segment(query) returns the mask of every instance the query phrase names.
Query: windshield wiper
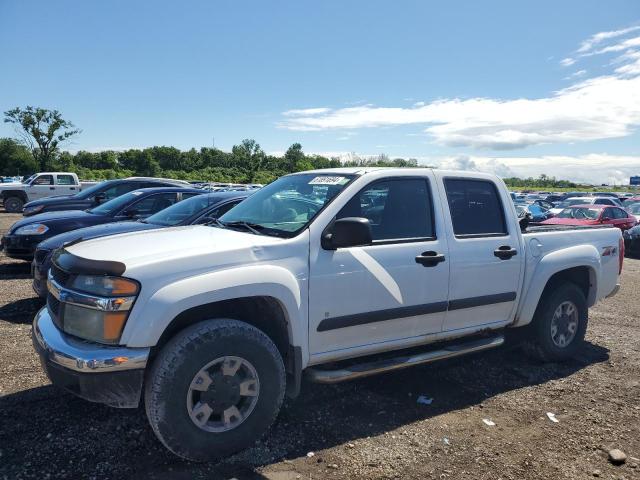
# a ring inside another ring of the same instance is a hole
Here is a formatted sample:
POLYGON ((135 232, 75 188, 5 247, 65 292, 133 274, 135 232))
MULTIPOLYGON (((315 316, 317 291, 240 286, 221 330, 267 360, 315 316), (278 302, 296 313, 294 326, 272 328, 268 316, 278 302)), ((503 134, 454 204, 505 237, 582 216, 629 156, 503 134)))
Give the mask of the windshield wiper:
POLYGON ((218 224, 222 225, 224 227, 234 227, 238 226, 243 227, 248 230, 254 234, 259 235, 265 235, 257 230, 266 228, 259 224, 249 222, 245 221, 238 221, 224 222, 216 220, 218 224))

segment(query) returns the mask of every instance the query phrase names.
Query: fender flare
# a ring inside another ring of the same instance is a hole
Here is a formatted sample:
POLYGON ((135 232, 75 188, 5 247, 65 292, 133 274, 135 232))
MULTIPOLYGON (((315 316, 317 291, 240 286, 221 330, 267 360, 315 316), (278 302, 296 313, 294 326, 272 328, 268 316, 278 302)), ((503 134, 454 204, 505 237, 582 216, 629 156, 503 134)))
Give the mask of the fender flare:
POLYGON ((22 190, 3 190, 0 194, 2 197, 3 201, 9 198, 13 197, 17 197, 24 201, 25 203, 28 202, 28 197, 26 193, 22 190))
POLYGON ((179 314, 191 308, 219 301, 258 296, 272 297, 280 303, 285 315, 290 345, 294 347, 301 347, 305 359, 308 351, 306 320, 306 295, 302 295, 303 289, 296 277, 289 271, 284 268, 270 265, 255 265, 216 271, 181 279, 163 287, 144 298, 138 298, 125 327, 121 341, 129 347, 151 347, 156 345, 163 332, 179 314))
POLYGON ((523 285, 523 293, 522 302, 518 309, 515 320, 512 326, 517 327, 527 325, 532 321, 543 292, 552 276, 563 271, 578 267, 585 267, 589 269, 590 285, 587 300, 588 306, 592 306, 596 301, 598 284, 600 283, 600 274, 602 270, 602 266, 600 253, 595 246, 586 244, 566 248, 552 252, 546 255, 534 266, 535 272, 528 282, 523 285))

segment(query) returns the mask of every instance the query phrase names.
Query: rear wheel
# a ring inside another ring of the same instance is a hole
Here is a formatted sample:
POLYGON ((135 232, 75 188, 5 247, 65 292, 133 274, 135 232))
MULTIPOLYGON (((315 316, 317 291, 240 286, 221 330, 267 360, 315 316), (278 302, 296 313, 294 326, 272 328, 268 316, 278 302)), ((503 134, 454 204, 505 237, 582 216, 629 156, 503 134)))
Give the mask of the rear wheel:
POLYGON ((18 197, 9 197, 4 200, 4 206, 5 210, 9 213, 19 213, 23 211, 24 201, 18 197))
POLYGON ((278 414, 285 392, 285 371, 281 356, 271 339, 255 327, 236 320, 221 319, 202 322, 183 330, 163 348, 150 370, 145 389, 145 404, 148 418, 154 431, 163 444, 174 453, 189 460, 204 461, 220 459, 250 446, 264 434, 278 414))
POLYGON ((584 340, 588 321, 588 312, 587 303, 583 292, 577 285, 570 283, 555 285, 547 290, 540 302, 532 324, 533 341, 530 347, 534 354, 543 361, 562 361, 570 358, 577 353, 584 340))

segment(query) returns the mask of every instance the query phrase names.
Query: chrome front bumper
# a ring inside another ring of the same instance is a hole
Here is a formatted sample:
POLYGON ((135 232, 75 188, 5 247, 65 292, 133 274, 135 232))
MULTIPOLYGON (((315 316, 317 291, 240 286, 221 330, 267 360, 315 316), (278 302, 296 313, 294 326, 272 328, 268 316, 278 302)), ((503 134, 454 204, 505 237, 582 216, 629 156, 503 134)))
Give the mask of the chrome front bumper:
POLYGON ((130 370, 142 369, 146 367, 150 352, 150 348, 131 348, 101 345, 94 343, 81 341, 62 332, 54 324, 45 306, 37 314, 33 322, 33 336, 34 344, 41 355, 49 362, 76 372, 85 373, 119 372, 130 370))

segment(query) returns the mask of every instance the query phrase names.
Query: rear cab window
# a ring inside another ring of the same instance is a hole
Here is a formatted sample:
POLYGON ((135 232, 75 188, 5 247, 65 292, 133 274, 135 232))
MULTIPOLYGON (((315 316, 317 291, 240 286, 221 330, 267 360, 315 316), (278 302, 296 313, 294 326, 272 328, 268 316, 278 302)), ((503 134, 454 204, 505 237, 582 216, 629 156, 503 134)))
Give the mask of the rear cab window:
POLYGON ((76 185, 75 181, 73 176, 71 175, 58 174, 57 177, 57 183, 58 185, 67 186, 71 186, 76 185))
POLYGON ((444 182, 452 223, 454 234, 457 238, 466 238, 507 236, 508 233, 503 206, 497 189, 494 183, 488 180, 459 178, 445 178, 444 182))

